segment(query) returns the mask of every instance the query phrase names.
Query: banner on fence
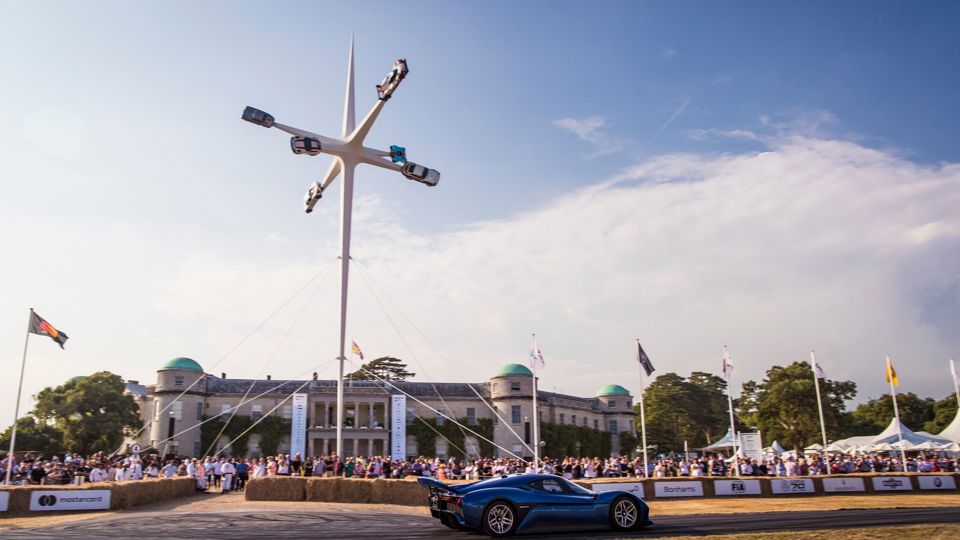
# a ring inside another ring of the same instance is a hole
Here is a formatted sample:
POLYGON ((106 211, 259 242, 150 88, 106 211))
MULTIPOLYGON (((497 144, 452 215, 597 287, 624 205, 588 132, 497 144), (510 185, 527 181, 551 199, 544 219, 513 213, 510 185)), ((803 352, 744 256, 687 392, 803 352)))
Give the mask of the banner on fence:
POLYGON ((824 491, 829 493, 844 492, 865 492, 865 485, 862 478, 824 478, 823 481, 824 491))
POLYGON ((105 510, 110 508, 111 490, 71 490, 69 491, 34 491, 30 493, 29 511, 59 511, 82 510, 105 510))
POLYGON ((9 492, 0 492, 0 512, 5 512, 8 510, 9 498, 9 492))
POLYGON ((292 402, 291 442, 290 455, 293 456, 298 453, 302 457, 306 456, 306 432, 307 410, 308 394, 297 393, 293 395, 292 402))
POLYGON ((777 479, 771 479, 771 491, 775 494, 810 494, 815 493, 815 488, 812 479, 777 479))
POLYGON ((399 395, 391 395, 391 411, 390 415, 391 429, 391 458, 394 460, 403 460, 406 456, 406 395, 401 394, 399 395))
POLYGON ((681 481, 679 482, 655 482, 655 497, 659 498, 664 497, 698 497, 704 495, 702 482, 698 481, 681 481))
POLYGON ((920 490, 954 490, 957 488, 955 478, 952 476, 918 476, 920 490))
POLYGON ((877 491, 908 491, 913 489, 909 477, 875 477, 872 479, 874 490, 877 491))
POLYGON ((642 483, 638 482, 633 483, 624 482, 620 483, 595 483, 590 486, 591 490, 596 492, 615 491, 626 491, 631 492, 641 497, 644 497, 644 487, 642 483))
POLYGON ((715 494, 719 496, 746 495, 761 495, 760 480, 714 480, 715 494))

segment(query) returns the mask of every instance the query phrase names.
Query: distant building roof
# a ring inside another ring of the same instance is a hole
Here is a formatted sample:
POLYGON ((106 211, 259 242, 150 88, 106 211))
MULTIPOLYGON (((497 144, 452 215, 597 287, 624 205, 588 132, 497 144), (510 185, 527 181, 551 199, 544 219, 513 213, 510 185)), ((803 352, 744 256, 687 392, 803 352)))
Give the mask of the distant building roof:
POLYGON ((83 379, 87 377, 85 376, 74 376, 67 380, 65 384, 74 383, 78 382, 83 379))
POLYGON ((610 384, 597 391, 595 395, 596 397, 609 396, 630 396, 630 392, 622 386, 614 384, 610 384))
POLYGON ((145 397, 147 394, 147 390, 146 386, 139 384, 129 382, 125 384, 125 391, 136 397, 145 397))
POLYGON ((521 376, 532 377, 533 375, 531 370, 522 364, 512 363, 504 366, 494 375, 494 378, 501 377, 521 376))
POLYGON ((192 359, 184 357, 179 357, 170 360, 163 365, 160 369, 160 371, 167 370, 175 370, 188 371, 200 373, 204 372, 201 366, 197 362, 192 359))

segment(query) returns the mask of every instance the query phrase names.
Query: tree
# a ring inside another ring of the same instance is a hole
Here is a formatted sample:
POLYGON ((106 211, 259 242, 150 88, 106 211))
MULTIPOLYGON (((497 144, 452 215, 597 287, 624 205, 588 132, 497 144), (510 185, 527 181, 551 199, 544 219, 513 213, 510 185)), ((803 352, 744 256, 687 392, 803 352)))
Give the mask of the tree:
MULTIPOLYGON (((26 416, 17 419, 17 434, 15 443, 17 451, 31 451, 46 455, 63 453, 63 435, 62 431, 53 426, 38 422, 33 416, 26 416)), ((0 436, 0 448, 4 451, 8 450, 12 433, 12 426, 6 429, 0 436)))
POLYGON ((403 363, 400 359, 392 357, 381 357, 364 364, 356 371, 345 376, 349 380, 370 380, 403 381, 414 376, 416 374, 406 370, 407 364, 403 363))
MULTIPOLYGON (((853 411, 854 429, 855 434, 862 435, 874 435, 886 428, 894 417, 894 409, 892 399, 889 394, 885 394, 860 405, 853 411)), ((926 423, 934 419, 934 408, 936 401, 932 398, 921 398, 914 393, 910 392, 897 395, 897 404, 901 422, 913 430, 921 430, 926 423)))
MULTIPOLYGON (((805 362, 795 362, 785 367, 775 366, 767 371, 765 379, 759 383, 751 380, 744 384, 739 415, 743 422, 760 430, 767 441, 778 440, 785 448, 798 450, 820 440, 820 427, 815 386, 811 366, 805 362)), ((856 384, 851 381, 835 381, 824 379, 820 383, 825 425, 834 438, 845 430, 845 401, 852 399, 856 394, 856 384)))
MULTIPOLYGON (((688 380, 674 373, 668 373, 657 377, 644 392, 644 404, 646 416, 648 445, 656 445, 659 451, 682 450, 684 441, 688 442, 691 447, 703 447, 721 436, 725 431, 727 402, 724 392, 727 384, 723 379, 703 372, 693 372, 688 380)), ((639 405, 635 409, 639 418, 639 405)))
POLYGON ((924 424, 923 430, 929 433, 938 434, 952 422, 957 413, 957 398, 953 393, 936 402, 933 408, 934 416, 924 424))
POLYGON ((117 375, 105 371, 70 381, 54 388, 47 387, 35 396, 36 405, 31 414, 41 423, 54 426, 63 433, 63 446, 68 451, 88 454, 100 451, 112 451, 122 444, 125 432, 138 426, 140 421, 139 409, 132 396, 125 394, 123 380, 117 375))

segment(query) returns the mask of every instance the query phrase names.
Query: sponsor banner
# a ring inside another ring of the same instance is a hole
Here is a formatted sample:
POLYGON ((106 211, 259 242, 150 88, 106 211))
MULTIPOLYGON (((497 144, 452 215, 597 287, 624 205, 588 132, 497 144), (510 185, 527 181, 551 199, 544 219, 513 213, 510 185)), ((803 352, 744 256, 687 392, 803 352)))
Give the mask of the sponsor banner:
POLYGON ((872 478, 874 490, 877 491, 908 491, 913 489, 909 477, 876 477, 872 478))
POLYGON ((770 480, 771 489, 773 494, 812 494, 816 492, 812 479, 805 479, 795 478, 791 479, 783 478, 774 478, 770 480))
POLYGON ((692 497, 704 495, 702 482, 698 481, 680 481, 678 482, 655 482, 655 497, 659 498, 666 497, 692 497))
POLYGON ((83 510, 106 510, 110 508, 111 490, 71 490, 69 491, 31 491, 29 510, 34 511, 60 511, 83 510))
POLYGON ((5 512, 8 510, 9 498, 9 492, 2 491, 0 494, 0 512, 5 512))
POLYGON ((920 490, 952 490, 956 489, 956 484, 954 476, 918 476, 920 490))
POLYGON ((742 495, 761 495, 760 480, 714 480, 715 494, 719 496, 742 495))
POLYGON ((293 395, 292 402, 292 414, 290 446, 290 456, 295 456, 298 452, 302 457, 306 455, 306 432, 307 408, 308 394, 298 393, 293 395))
POLYGON ((596 483, 591 485, 590 488, 597 493, 609 491, 626 491, 631 492, 641 497, 644 497, 644 487, 642 483, 638 482, 631 483, 629 482, 623 482, 619 483, 596 483))
POLYGON ((405 459, 406 455, 406 395, 401 394, 399 395, 391 395, 391 411, 390 415, 391 429, 391 456, 393 460, 405 459))
POLYGON ((865 486, 863 478, 824 478, 823 480, 824 492, 865 492, 865 486))
POLYGON ((739 433, 740 445, 740 452, 743 457, 754 459, 759 462, 763 459, 761 433, 739 433))

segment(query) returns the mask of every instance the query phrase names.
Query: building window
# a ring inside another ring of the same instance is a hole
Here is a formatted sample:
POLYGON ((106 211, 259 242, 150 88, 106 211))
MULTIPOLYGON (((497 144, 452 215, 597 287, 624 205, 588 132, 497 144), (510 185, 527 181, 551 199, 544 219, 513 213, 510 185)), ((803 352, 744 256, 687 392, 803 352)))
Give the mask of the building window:
POLYGON ((221 409, 220 416, 222 417, 229 416, 230 413, 232 408, 230 404, 224 403, 222 404, 221 405, 221 409))
POLYGON ((257 404, 251 406, 251 411, 250 418, 255 421, 261 419, 263 416, 263 409, 262 405, 257 404))
POLYGON ((594 419, 593 423, 593 427, 595 430, 599 430, 599 426, 598 419, 594 419))
POLYGON ((626 407, 631 407, 633 401, 628 399, 626 403, 626 407))
POLYGON ((609 430, 611 434, 616 435, 619 433, 618 430, 617 421, 615 420, 609 420, 609 430))
POLYGON ((288 420, 292 418, 292 405, 284 405, 282 411, 282 418, 288 420))
POLYGON ((612 400, 608 402, 608 408, 615 408, 616 406, 616 402, 612 400))
POLYGON ((199 422, 203 420, 204 406, 203 402, 197 402, 196 405, 196 418, 199 422))
POLYGON ((184 384, 184 377, 182 376, 175 376, 174 379, 174 385, 177 386, 183 386, 184 384))
POLYGON ((472 426, 476 424, 476 412, 475 408, 469 407, 466 408, 466 412, 467 424, 472 426))
POLYGON ((516 391, 520 391, 521 387, 519 382, 511 382, 510 385, 510 390, 515 392, 516 391))
POLYGON ((513 453, 516 455, 520 455, 523 451, 523 445, 521 444, 513 444, 512 449, 513 453))
POLYGON ((179 401, 174 401, 171 408, 172 416, 178 421, 182 419, 183 402, 179 401))
POLYGON ((576 415, 571 415, 571 424, 576 425, 577 421, 576 415))
POLYGON ((517 405, 512 405, 512 424, 520 424, 522 420, 521 406, 517 405))
POLYGON ((155 422, 159 421, 160 412, 161 408, 159 401, 155 401, 154 414, 154 420, 155 422))
POLYGON ((564 424, 565 422, 565 415, 564 413, 560 413, 559 416, 559 422, 560 424, 564 424))
POLYGON ((442 408, 438 408, 437 410, 436 419, 436 425, 439 426, 445 425, 444 424, 445 419, 444 415, 447 415, 446 410, 442 408))
POLYGON ((199 441, 195 441, 193 447, 193 457, 196 458, 202 457, 200 456, 201 450, 201 442, 199 441))

